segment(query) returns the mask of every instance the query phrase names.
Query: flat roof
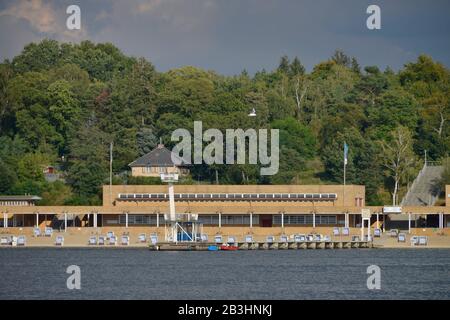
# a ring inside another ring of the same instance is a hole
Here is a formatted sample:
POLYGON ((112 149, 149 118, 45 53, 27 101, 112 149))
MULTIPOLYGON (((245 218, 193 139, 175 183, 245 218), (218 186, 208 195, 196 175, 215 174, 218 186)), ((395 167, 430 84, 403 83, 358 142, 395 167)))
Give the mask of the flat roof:
POLYGON ((5 196, 0 196, 0 201, 37 201, 42 199, 41 197, 33 195, 3 195, 5 196))

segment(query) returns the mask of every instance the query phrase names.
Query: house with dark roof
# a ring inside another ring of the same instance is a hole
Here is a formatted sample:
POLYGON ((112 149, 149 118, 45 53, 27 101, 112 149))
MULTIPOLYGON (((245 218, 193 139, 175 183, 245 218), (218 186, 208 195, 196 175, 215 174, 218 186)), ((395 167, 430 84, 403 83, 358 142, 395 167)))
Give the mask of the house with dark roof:
POLYGON ((174 154, 169 150, 162 144, 158 144, 156 148, 129 164, 131 168, 132 172, 132 176, 137 177, 159 177, 163 173, 177 173, 182 176, 189 174, 188 164, 185 160, 174 154), (176 165, 172 160, 172 156, 175 158, 179 159, 180 165, 176 165))

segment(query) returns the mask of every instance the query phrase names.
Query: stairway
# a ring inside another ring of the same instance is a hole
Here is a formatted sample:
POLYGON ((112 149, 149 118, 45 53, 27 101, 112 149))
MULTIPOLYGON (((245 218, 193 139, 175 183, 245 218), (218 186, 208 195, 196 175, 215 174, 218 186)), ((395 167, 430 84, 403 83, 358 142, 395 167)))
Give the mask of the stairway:
POLYGON ((439 181, 441 178, 444 168, 443 166, 437 165, 433 165, 425 164, 421 171, 419 173, 412 185, 403 199, 402 198, 401 206, 430 206, 434 205, 436 201, 439 194, 439 181))

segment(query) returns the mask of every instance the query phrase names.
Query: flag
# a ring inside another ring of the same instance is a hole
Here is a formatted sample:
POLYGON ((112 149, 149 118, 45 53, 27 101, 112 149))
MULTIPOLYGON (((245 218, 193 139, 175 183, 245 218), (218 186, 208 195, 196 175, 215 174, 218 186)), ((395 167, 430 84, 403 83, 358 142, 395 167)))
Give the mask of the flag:
POLYGON ((349 149, 347 144, 346 143, 345 141, 344 144, 344 165, 347 165, 348 161, 348 149, 349 149))

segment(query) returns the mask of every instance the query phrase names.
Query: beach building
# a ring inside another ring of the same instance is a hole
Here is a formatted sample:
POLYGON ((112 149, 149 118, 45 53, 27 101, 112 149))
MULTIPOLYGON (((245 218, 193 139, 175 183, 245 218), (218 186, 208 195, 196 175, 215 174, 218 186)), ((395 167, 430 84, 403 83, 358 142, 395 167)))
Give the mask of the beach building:
MULTIPOLYGON (((450 227, 450 206, 423 206, 411 207, 365 206, 365 187, 354 185, 310 185, 174 185, 174 195, 177 215, 183 219, 199 221, 206 232, 213 234, 225 228, 231 233, 258 232, 264 234, 280 233, 286 230, 297 231, 301 229, 316 230, 322 228, 343 227, 360 229, 362 227, 385 228, 386 216, 403 215, 409 220, 408 229, 421 228, 429 228, 442 229, 450 227), (417 225, 417 217, 425 217, 425 224, 417 225)), ((103 206, 36 206, 31 199, 22 203, 18 198, 9 198, 0 205, 3 221, 2 226, 14 227, 55 226, 61 229, 72 228, 96 228, 100 227, 156 230, 163 227, 170 210, 167 185, 105 185, 103 189, 103 206)), ((450 194, 448 186, 446 194, 450 194)))

